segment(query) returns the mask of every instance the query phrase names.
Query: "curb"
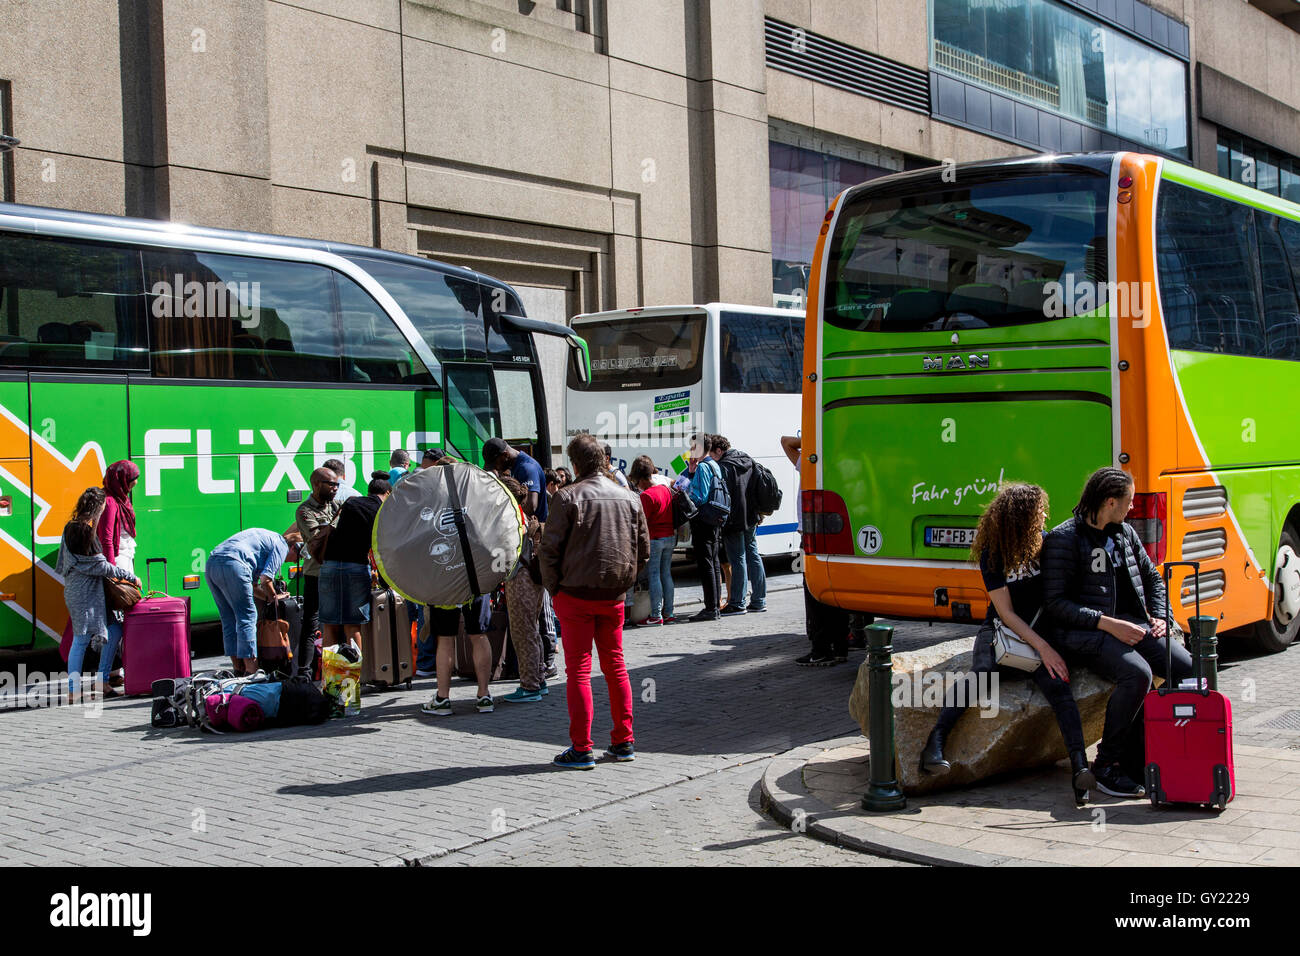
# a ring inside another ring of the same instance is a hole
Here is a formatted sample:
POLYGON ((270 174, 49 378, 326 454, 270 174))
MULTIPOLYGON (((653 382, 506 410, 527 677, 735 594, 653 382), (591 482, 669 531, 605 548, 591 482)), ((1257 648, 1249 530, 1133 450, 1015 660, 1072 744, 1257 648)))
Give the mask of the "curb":
POLYGON ((765 812, 784 827, 794 828, 797 815, 806 834, 827 843, 857 852, 924 865, 950 867, 1049 866, 1053 865, 943 845, 874 826, 866 814, 833 808, 814 797, 804 785, 802 771, 807 762, 824 751, 836 749, 862 741, 859 733, 803 746, 771 759, 761 779, 761 802, 765 812))

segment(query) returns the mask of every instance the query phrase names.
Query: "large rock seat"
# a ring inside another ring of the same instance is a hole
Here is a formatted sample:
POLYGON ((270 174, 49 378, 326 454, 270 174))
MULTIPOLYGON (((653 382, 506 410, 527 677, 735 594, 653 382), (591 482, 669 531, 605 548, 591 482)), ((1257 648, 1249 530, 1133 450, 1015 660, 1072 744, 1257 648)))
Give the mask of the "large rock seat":
MULTIPOLYGON (((960 719, 945 743, 944 752, 952 768, 927 775, 919 772, 919 755, 943 705, 943 688, 970 671, 973 639, 964 638, 893 656, 893 691, 898 780, 905 794, 916 795, 964 786, 1000 774, 1052 764, 1067 756, 1053 710, 1031 679, 1005 678, 998 680, 996 706, 986 691, 960 719), (981 712, 981 701, 989 705, 981 712)), ((1090 745, 1101 739, 1105 709, 1114 684, 1083 668, 1071 667, 1070 684, 1080 712, 1086 742, 1090 745)), ((868 662, 862 662, 848 707, 865 736, 869 734, 868 662)))

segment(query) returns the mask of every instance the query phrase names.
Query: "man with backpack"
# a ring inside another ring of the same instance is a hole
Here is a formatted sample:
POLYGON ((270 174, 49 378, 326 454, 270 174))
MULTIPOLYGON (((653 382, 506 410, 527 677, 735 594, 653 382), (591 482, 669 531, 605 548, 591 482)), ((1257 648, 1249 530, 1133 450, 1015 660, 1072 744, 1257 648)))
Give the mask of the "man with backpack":
POLYGON ((731 510, 731 498, 718 463, 710 454, 713 435, 700 434, 692 436, 691 463, 685 471, 690 483, 685 492, 698 509, 698 513, 690 522, 694 555, 703 586, 704 608, 695 615, 687 619, 687 623, 717 620, 721 617, 719 605, 719 554, 720 532, 731 510))
POLYGON ((721 531, 721 542, 731 569, 731 603, 721 609, 721 616, 766 612, 766 585, 765 570, 756 544, 756 529, 763 516, 758 499, 761 466, 745 453, 732 447, 728 439, 719 435, 713 437, 709 453, 719 465, 731 497, 731 509, 721 531), (751 589, 747 606, 746 601, 747 583, 751 589))

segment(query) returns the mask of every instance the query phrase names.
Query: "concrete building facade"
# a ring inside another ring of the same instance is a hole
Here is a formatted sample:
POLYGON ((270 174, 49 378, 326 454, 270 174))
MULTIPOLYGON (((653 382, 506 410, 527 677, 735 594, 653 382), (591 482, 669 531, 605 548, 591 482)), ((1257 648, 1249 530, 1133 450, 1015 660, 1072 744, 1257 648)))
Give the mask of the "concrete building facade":
POLYGON ((727 0, 0 0, 0 130, 22 141, 0 164, 6 200, 355 242, 416 253, 479 269, 516 285, 533 315, 560 320, 585 310, 684 301, 797 304, 811 244, 807 227, 838 188, 895 169, 1048 150, 1142 147, 1300 198, 1300 23, 1279 0, 727 0))

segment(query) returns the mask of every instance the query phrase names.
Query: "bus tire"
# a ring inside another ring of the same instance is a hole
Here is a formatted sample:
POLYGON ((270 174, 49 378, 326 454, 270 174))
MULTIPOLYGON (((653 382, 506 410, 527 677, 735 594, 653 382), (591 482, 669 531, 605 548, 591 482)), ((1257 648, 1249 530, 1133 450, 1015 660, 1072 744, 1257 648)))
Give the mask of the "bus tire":
POLYGON ((1290 608, 1291 619, 1286 622, 1282 596, 1290 583, 1293 596, 1296 584, 1300 582, 1300 538, 1294 528, 1287 524, 1281 533, 1274 580, 1275 612, 1268 620, 1255 622, 1250 633, 1251 639, 1256 648, 1265 653, 1277 653, 1286 649, 1300 632, 1300 611, 1290 608))

